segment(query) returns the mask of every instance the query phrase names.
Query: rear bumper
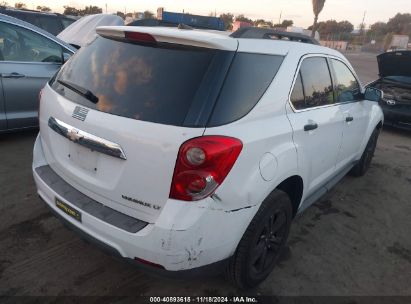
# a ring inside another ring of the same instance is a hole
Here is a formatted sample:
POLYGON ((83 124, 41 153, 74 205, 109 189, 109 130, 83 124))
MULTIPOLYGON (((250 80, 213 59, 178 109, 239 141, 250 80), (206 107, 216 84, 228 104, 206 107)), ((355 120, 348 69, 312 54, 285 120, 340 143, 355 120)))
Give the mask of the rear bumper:
POLYGON ((226 268, 229 261, 229 258, 207 265, 196 268, 176 271, 171 271, 155 267, 149 266, 137 260, 129 258, 125 258, 114 248, 86 233, 74 225, 58 212, 52 208, 46 202, 46 205, 50 210, 61 222, 66 228, 76 233, 81 239, 98 247, 103 251, 116 258, 120 259, 148 272, 172 278, 188 278, 200 276, 211 276, 221 274, 224 269, 226 268))
MULTIPOLYGON (((233 255, 237 245, 256 210, 252 208, 244 209, 237 212, 226 212, 221 209, 199 207, 194 203, 188 204, 184 202, 169 200, 164 207, 162 213, 165 213, 154 223, 147 223, 142 229, 135 232, 126 231, 98 216, 93 216, 93 212, 87 212, 87 208, 81 209, 78 204, 73 203, 74 198, 70 199, 59 191, 55 191, 51 184, 55 181, 45 180, 37 173, 37 169, 48 165, 43 153, 41 140, 38 136, 35 145, 33 155, 33 174, 37 187, 39 195, 49 208, 73 230, 80 232, 83 237, 103 247, 113 254, 135 262, 135 258, 144 260, 164 267, 165 271, 157 270, 161 273, 174 272, 180 276, 182 271, 188 274, 197 273, 217 273, 216 269, 224 266, 226 260, 233 255), (81 212, 81 222, 68 215, 56 206, 56 198, 72 208, 81 212), (182 230, 175 229, 176 223, 188 228, 182 230)), ((209 198, 210 202, 215 206, 216 202, 209 198)))

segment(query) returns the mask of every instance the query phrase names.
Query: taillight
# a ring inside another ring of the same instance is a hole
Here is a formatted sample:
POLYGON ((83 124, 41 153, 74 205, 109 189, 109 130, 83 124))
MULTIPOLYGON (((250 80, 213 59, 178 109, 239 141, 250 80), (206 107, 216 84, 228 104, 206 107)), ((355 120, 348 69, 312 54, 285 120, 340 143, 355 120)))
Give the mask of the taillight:
POLYGON ((235 138, 220 136, 203 136, 186 141, 180 148, 177 159, 170 191, 170 198, 179 200, 190 201, 196 201, 207 197, 214 193, 217 188, 224 180, 232 168, 242 149, 242 142, 235 138))

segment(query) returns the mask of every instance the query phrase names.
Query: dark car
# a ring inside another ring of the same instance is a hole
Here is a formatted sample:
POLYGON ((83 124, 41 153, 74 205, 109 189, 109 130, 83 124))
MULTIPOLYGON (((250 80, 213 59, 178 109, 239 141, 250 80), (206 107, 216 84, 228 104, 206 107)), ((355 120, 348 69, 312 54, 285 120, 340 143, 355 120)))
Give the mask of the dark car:
POLYGON ((380 78, 369 85, 384 91, 384 100, 381 104, 385 117, 385 124, 407 129, 411 130, 411 51, 395 51, 381 54, 376 58, 378 59, 379 73, 380 78))
POLYGON ((67 27, 71 24, 77 20, 65 16, 60 14, 52 13, 45 13, 37 11, 25 10, 21 10, 3 7, 0 7, 0 13, 14 17, 32 24, 56 36, 58 34, 67 27))

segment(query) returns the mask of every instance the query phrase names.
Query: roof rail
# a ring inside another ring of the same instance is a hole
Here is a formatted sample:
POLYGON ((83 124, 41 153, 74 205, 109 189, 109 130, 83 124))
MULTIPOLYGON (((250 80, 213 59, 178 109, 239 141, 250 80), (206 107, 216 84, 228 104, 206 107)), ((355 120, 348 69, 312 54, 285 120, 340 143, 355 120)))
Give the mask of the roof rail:
POLYGON ((246 28, 241 28, 231 34, 230 37, 235 38, 258 39, 286 40, 291 41, 319 45, 319 42, 315 39, 303 34, 291 32, 281 31, 273 29, 268 28, 248 27, 244 27, 246 28))

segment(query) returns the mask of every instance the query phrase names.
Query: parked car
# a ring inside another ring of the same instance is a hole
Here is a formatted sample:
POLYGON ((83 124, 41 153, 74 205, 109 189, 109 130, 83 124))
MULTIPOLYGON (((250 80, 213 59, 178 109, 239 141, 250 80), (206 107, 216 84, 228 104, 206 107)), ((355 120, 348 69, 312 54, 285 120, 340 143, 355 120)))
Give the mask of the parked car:
POLYGON ((61 66, 63 62, 76 51, 73 47, 65 43, 49 33, 33 25, 15 18, 0 14, 0 132, 15 130, 25 128, 38 127, 38 121, 37 117, 38 111, 38 96, 41 89, 46 83, 57 71, 61 66))
POLYGON ((381 105, 385 116, 385 124, 397 127, 399 128, 411 130, 411 51, 395 51, 382 54, 378 56, 379 74, 380 78, 369 85, 384 91, 384 100, 381 105))
POLYGON ((31 10, 23 10, 11 8, 4 7, 0 7, 0 14, 3 14, 14 17, 32 24, 54 35, 58 34, 67 27, 71 24, 77 20, 63 15, 55 13, 48 13, 31 10))
POLYGON ((62 40, 78 49, 93 40, 97 35, 95 29, 99 26, 115 26, 124 25, 124 20, 120 17, 115 15, 109 14, 95 14, 80 18, 80 19, 73 23, 59 34, 57 37, 62 40))
MULTIPOLYGON (((322 196, 348 172, 356 176, 365 174, 372 159, 383 120, 383 112, 378 104, 383 92, 373 88, 364 89, 349 62, 339 52, 319 46, 285 39, 246 39, 237 33, 230 36, 205 31, 169 28, 123 26, 98 28, 99 37, 79 50, 44 88, 41 95, 40 132, 34 147, 33 172, 39 195, 57 216, 73 229, 111 252, 147 269, 173 275, 186 275, 226 270, 232 280, 241 288, 255 287, 271 273, 286 242, 293 218, 322 196)), ((250 29, 264 38, 270 38, 265 29, 250 29)))

